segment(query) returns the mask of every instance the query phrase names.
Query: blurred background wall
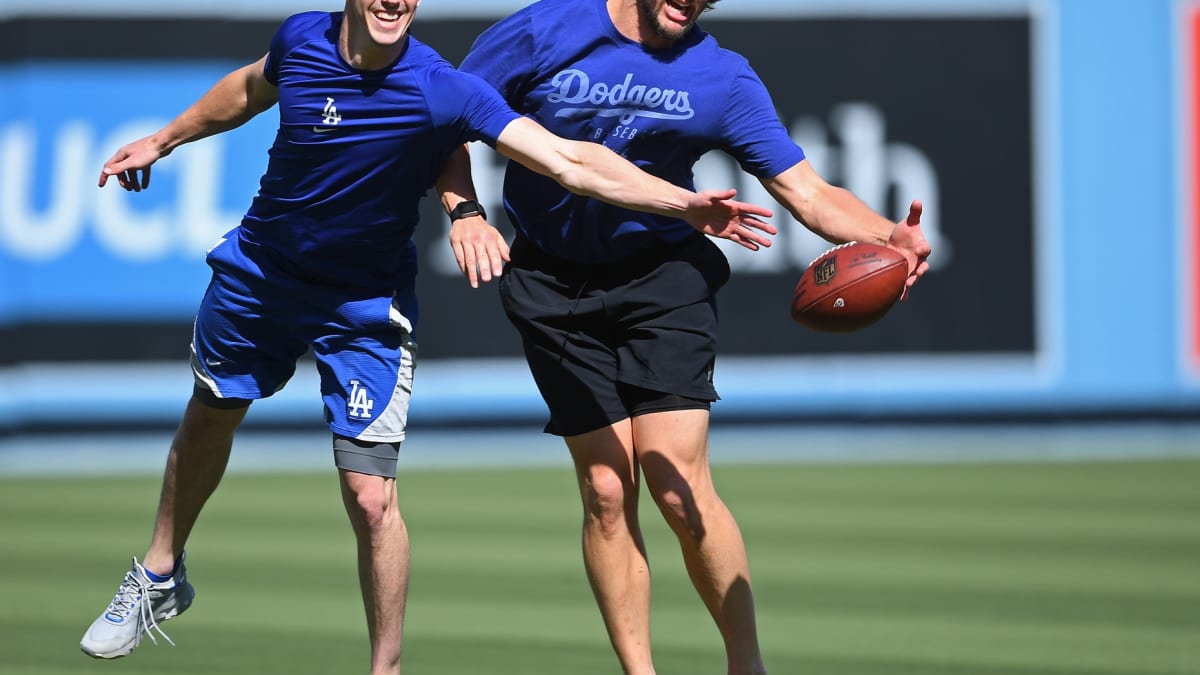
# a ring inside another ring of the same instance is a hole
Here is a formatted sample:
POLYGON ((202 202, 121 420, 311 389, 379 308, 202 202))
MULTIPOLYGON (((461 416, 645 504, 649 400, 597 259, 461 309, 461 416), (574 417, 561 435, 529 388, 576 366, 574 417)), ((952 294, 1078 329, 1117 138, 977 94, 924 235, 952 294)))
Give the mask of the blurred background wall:
MULTIPOLYGON (((714 421, 1200 418, 1200 214, 1196 186, 1200 156, 1200 3, 1177 0, 725 0, 702 23, 721 43, 747 56, 774 94, 781 118, 820 172, 897 220, 917 197, 925 202, 925 228, 935 248, 933 272, 884 321, 859 334, 835 336, 811 333, 791 323, 786 310, 795 281, 808 262, 828 246, 782 212, 774 220, 781 230, 772 249, 752 254, 726 247, 736 274, 721 296, 722 330, 714 421)), ((118 147, 163 125, 229 70, 261 57, 280 18, 297 10, 341 8, 338 1, 4 1, 0 6, 0 431, 172 425, 192 386, 187 363, 191 316, 208 279, 204 251, 237 222, 255 191, 278 120, 272 110, 233 132, 185 146, 154 166, 152 189, 139 195, 95 187, 101 166, 118 147)), ((458 274, 446 243, 447 219, 429 198, 418 237, 422 255, 420 365, 412 408, 413 424, 489 424, 542 420, 543 409, 492 286, 473 291, 458 274)), ((424 0, 413 32, 457 65, 480 30, 525 1, 424 0)), ((320 423, 320 402, 311 365, 303 365, 288 389, 256 406, 247 423, 286 426, 320 423)), ((723 155, 704 158, 695 175, 700 187, 739 187, 741 199, 775 206, 762 189, 723 155)), ((485 146, 472 148, 477 186, 497 224, 507 229, 498 198, 503 162, 485 146)))

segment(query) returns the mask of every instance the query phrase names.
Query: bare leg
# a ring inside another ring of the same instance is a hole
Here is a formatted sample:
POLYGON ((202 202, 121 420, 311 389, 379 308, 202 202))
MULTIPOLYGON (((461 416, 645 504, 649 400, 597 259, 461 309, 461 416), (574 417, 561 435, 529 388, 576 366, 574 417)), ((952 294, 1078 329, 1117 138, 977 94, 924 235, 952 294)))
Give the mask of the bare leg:
POLYGON ((408 534, 398 506, 395 479, 341 470, 340 475, 343 501, 357 540, 358 570, 371 647, 371 675, 399 675, 403 623, 408 583, 410 554, 408 534))
POLYGON ((142 563, 150 571, 161 574, 170 573, 190 534, 206 501, 213 493, 222 479, 230 456, 234 432, 245 416, 248 408, 230 410, 211 408, 193 397, 189 400, 182 420, 174 436, 168 456, 151 543, 142 563))
POLYGON ((639 472, 634 458, 630 422, 624 420, 609 427, 565 439, 574 461, 583 505, 582 543, 585 569, 613 647, 626 675, 652 675, 654 671, 650 647, 650 576, 645 546, 637 519, 639 472))
POLYGON ((715 622, 724 641, 729 675, 763 675, 765 671, 758 642, 753 597, 744 542, 736 521, 716 492, 712 480, 707 447, 708 410, 680 410, 641 415, 633 419, 632 426, 638 456, 649 491, 680 543, 683 559, 693 584, 715 622))

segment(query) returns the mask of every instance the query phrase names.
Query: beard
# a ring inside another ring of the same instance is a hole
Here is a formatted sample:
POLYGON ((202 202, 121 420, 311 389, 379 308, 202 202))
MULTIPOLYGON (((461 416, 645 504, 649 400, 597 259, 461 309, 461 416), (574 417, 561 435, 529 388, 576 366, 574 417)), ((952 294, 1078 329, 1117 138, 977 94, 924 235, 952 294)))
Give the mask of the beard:
POLYGON ((681 38, 689 32, 696 22, 696 17, 692 16, 683 27, 671 26, 665 26, 660 20, 659 12, 661 0, 636 0, 643 24, 650 27, 657 37, 673 42, 681 38))

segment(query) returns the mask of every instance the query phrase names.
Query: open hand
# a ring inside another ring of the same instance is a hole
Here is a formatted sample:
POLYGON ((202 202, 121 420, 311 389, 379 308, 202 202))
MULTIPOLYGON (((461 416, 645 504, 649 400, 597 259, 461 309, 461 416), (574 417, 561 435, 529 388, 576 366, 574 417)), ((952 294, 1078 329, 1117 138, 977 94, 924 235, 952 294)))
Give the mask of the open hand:
POLYGON ((459 269, 466 276, 472 288, 478 288, 481 281, 486 283, 502 275, 503 263, 509 260, 509 246, 499 231, 479 215, 455 220, 450 229, 449 240, 459 269))
POLYGON ((755 252, 761 247, 769 247, 772 243, 766 235, 777 235, 777 228, 759 218, 773 216, 772 211, 763 207, 733 200, 737 190, 707 190, 694 194, 684 219, 696 229, 705 234, 729 240, 755 252))
POLYGON ((920 226, 920 221, 923 210, 921 201, 915 200, 911 203, 908 218, 897 223, 890 236, 888 245, 905 256, 909 264, 909 273, 900 300, 905 301, 911 288, 929 269, 928 257, 931 253, 931 249, 920 226))
POLYGON ((105 163, 98 183, 99 187, 104 187, 110 176, 115 176, 122 188, 128 191, 139 192, 149 187, 151 165, 164 155, 156 144, 148 137, 133 142, 122 147, 105 163))

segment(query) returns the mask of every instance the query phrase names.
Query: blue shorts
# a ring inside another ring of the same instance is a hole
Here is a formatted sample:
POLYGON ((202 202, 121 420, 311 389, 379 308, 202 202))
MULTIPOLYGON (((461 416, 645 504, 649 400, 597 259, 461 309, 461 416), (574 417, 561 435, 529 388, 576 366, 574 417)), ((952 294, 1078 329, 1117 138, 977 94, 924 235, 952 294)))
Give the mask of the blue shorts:
POLYGON ((234 236, 218 244, 207 256, 213 275, 196 316, 192 346, 192 366, 198 388, 217 400, 262 399, 282 389, 294 373, 297 360, 311 348, 317 364, 326 422, 335 435, 368 443, 397 443, 404 439, 417 353, 411 317, 416 315, 415 287, 389 293, 333 287, 285 273, 259 253, 252 253, 234 236))

